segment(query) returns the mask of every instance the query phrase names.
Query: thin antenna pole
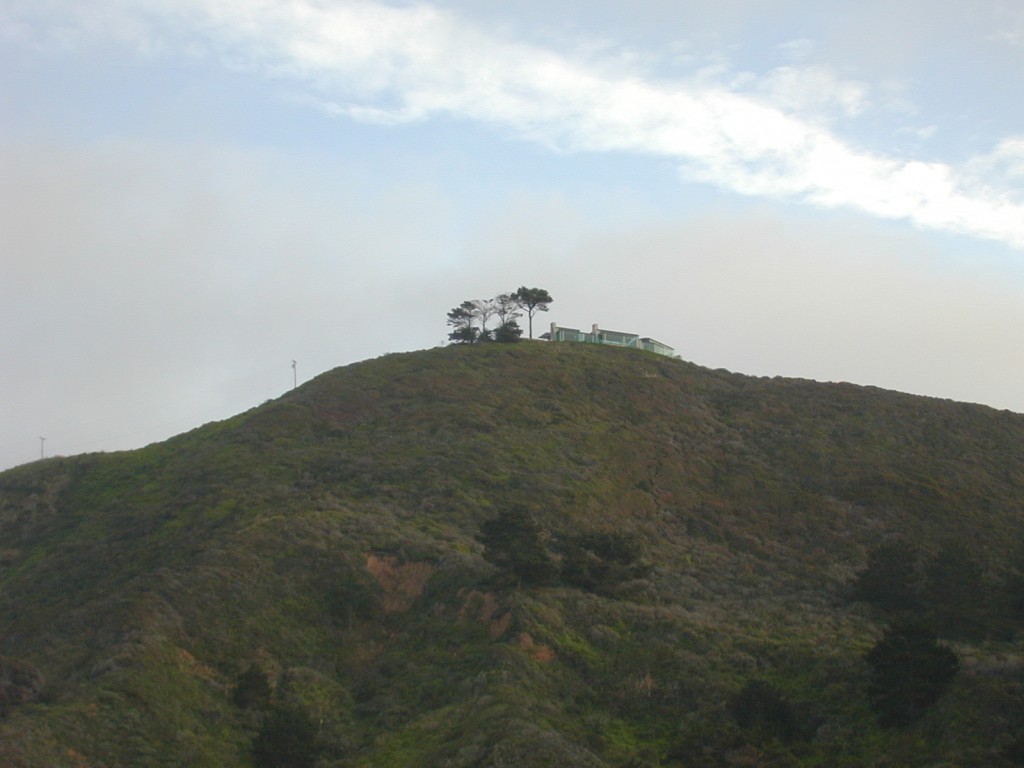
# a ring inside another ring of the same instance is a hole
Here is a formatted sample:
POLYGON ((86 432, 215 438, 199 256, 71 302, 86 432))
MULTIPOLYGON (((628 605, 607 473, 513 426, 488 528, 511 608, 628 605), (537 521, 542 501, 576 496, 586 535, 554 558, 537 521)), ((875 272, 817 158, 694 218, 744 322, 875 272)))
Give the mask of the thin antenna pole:
POLYGON ((45 440, 48 438, 40 436, 40 459, 45 458, 44 446, 45 440))
POLYGON ((297 362, 294 360, 292 360, 291 363, 293 371, 293 389, 297 388, 297 362))

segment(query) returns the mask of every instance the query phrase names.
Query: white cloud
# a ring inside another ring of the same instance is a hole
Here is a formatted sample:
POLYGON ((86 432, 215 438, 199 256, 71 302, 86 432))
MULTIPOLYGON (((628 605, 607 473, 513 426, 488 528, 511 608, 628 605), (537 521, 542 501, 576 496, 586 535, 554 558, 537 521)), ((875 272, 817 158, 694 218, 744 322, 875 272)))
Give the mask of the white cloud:
POLYGON ((868 87, 864 83, 842 79, 829 67, 818 65, 802 68, 788 66, 776 68, 757 81, 756 89, 767 97, 771 104, 784 110, 800 114, 828 116, 837 110, 839 116, 854 117, 863 114, 868 107, 868 87))
POLYGON ((938 126, 933 124, 924 126, 904 126, 897 130, 897 133, 907 135, 919 140, 927 140, 935 136, 938 131, 938 126))
POLYGON ((999 30, 991 36, 996 40, 1013 45, 1024 45, 1024 12, 1016 0, 999 0, 995 6, 995 12, 1000 22, 999 30))
MULTIPOLYGON (((1024 183, 1024 136, 1006 138, 999 142, 990 153, 972 158, 965 166, 965 176, 982 189, 987 189, 992 183, 1007 186, 1024 183)), ((1018 188, 1017 200, 1024 203, 1024 189, 1018 188)))
POLYGON ((799 38, 784 42, 778 46, 779 50, 790 59, 796 61, 806 60, 813 54, 817 46, 814 40, 806 38, 799 38))
MULTIPOLYGON (((909 160, 857 148, 834 135, 818 118, 828 112, 847 119, 861 114, 868 106, 868 86, 841 78, 827 66, 781 67, 753 79, 753 94, 695 79, 656 80, 623 56, 587 57, 572 56, 492 35, 449 12, 427 5, 396 7, 368 1, 326 3, 296 0, 152 0, 142 8, 191 24, 192 34, 205 34, 208 46, 237 65, 293 80, 298 88, 312 90, 328 110, 362 121, 409 122, 444 116, 480 121, 552 147, 570 151, 636 152, 679 161, 685 177, 749 195, 794 199, 821 206, 854 208, 884 218, 909 220, 918 226, 988 238, 1024 249, 1024 205, 1016 199, 1013 172, 978 184, 982 161, 960 170, 946 163, 909 160)), ((137 26, 144 46, 152 42, 140 21, 118 25, 120 38, 137 26)), ((127 6, 109 2, 98 7, 128 15, 127 6)))
POLYGON ((622 69, 621 61, 582 60, 491 36, 449 14, 428 6, 401 8, 369 3, 348 3, 326 6, 300 2, 195 2, 222 38, 249 50, 256 65, 308 81, 347 115, 361 119, 422 120, 439 114, 472 119, 515 130, 525 137, 571 150, 631 151, 680 160, 687 176, 747 194, 794 198, 825 206, 850 206, 882 217, 907 219, 920 226, 990 238, 1024 248, 1024 207, 993 184, 982 194, 960 186, 956 169, 941 163, 924 163, 869 153, 847 145, 818 124, 791 115, 807 108, 838 107, 847 117, 859 114, 868 102, 865 85, 842 80, 825 67, 774 69, 758 85, 772 103, 743 94, 684 81, 659 82, 622 69))

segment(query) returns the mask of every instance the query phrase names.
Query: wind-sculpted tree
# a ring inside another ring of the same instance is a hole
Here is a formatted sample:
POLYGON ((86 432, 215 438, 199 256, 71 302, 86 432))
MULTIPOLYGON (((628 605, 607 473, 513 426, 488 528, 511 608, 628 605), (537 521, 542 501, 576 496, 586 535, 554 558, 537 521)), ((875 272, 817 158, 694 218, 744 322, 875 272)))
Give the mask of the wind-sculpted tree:
POLYGON ((453 343, 473 343, 478 340, 479 332, 474 323, 476 317, 474 303, 468 300, 448 312, 448 324, 453 329, 449 334, 449 340, 453 343))
POLYGON ((479 340, 484 341, 493 340, 493 331, 488 328, 488 324, 492 318, 498 314, 499 309, 497 299, 476 299, 471 302, 473 304, 475 316, 479 324, 479 340))
POLYGON ((553 300, 547 290, 538 288, 528 288, 522 285, 512 296, 520 308, 526 311, 528 316, 529 338, 533 339, 532 328, 532 321, 535 314, 539 311, 548 311, 548 306, 553 300))
POLYGON ((521 309, 526 308, 531 318, 536 311, 547 309, 546 305, 541 306, 542 300, 551 301, 550 296, 544 290, 522 288, 514 293, 504 293, 490 299, 477 299, 467 300, 448 312, 448 325, 453 328, 448 337, 452 343, 474 343, 488 341, 511 343, 521 340, 522 330, 516 320, 523 314, 521 309), (524 305, 523 292, 529 293, 529 303, 524 305), (488 327, 493 318, 497 320, 497 327, 488 327))
POLYGON ((509 293, 505 293, 497 296, 493 301, 495 309, 495 314, 501 326, 507 325, 516 321, 522 314, 520 307, 514 295, 509 293))

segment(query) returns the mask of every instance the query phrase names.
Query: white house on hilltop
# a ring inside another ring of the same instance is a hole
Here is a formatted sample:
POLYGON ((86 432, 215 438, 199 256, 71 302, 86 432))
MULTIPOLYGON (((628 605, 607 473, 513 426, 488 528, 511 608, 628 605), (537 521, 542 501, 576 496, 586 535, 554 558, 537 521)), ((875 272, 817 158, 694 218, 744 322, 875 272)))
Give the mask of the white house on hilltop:
POLYGON ((577 329, 561 327, 551 322, 550 331, 540 336, 541 339, 558 342, 575 342, 601 344, 623 347, 641 349, 670 357, 674 355, 674 348, 648 337, 640 337, 636 334, 600 329, 597 324, 593 324, 591 332, 587 333, 577 329))

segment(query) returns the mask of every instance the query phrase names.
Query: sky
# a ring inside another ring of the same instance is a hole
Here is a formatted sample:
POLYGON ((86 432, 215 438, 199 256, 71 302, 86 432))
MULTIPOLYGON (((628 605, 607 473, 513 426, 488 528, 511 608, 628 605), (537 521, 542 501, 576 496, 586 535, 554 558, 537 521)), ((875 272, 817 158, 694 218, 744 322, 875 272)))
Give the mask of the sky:
POLYGON ((565 0, 396 2, 303 0, 0 0, 0 469, 52 456, 135 448, 254 407, 325 371, 361 360, 446 344, 448 310, 469 298, 487 298, 525 286, 546 288, 555 300, 534 326, 602 327, 656 337, 693 363, 747 374, 851 382, 1024 412, 1024 99, 1024 6, 1017 0, 565 0))

